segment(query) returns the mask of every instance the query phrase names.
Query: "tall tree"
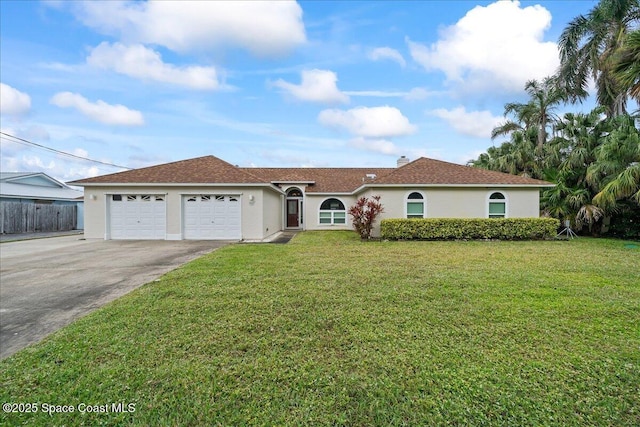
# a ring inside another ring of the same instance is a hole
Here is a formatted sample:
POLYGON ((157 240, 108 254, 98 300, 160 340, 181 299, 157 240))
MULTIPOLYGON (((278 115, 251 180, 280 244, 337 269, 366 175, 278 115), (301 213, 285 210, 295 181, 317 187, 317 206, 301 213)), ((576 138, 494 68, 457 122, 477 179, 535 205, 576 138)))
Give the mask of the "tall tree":
POLYGON ((468 164, 475 167, 534 178, 538 179, 542 177, 542 173, 539 160, 542 158, 536 152, 536 145, 537 133, 535 128, 527 130, 517 130, 510 133, 510 142, 505 142, 496 147, 489 147, 486 153, 482 153, 477 159, 469 161, 468 164))
POLYGON ((627 35, 622 47, 616 60, 616 65, 613 70, 615 78, 617 79, 623 90, 627 90, 630 96, 640 103, 640 30, 635 30, 627 35))
POLYGON ((625 113, 628 91, 616 78, 614 68, 627 34, 637 26, 640 19, 640 0, 602 0, 586 15, 581 15, 572 20, 564 30, 559 38, 560 66, 557 75, 558 84, 563 88, 574 102, 586 98, 588 81, 590 77, 594 79, 597 87, 597 102, 605 108, 609 117, 625 113))
POLYGON ((606 137, 603 143, 598 147, 596 160, 589 168, 587 177, 590 182, 599 181, 601 190, 595 196, 593 200, 595 204, 609 210, 614 210, 619 199, 631 199, 640 205, 640 132, 635 125, 635 118, 628 115, 615 118, 615 127, 606 137))
POLYGON ((603 107, 599 107, 587 114, 581 113, 566 113, 562 119, 557 123, 557 136, 549 143, 543 163, 545 167, 545 179, 554 182, 557 186, 544 190, 541 198, 542 208, 547 214, 563 219, 574 219, 577 226, 588 225, 590 229, 604 215, 604 210, 591 202, 598 189, 599 182, 590 182, 587 178, 587 171, 596 159, 598 149, 604 138, 611 130, 610 122, 602 116, 603 107))
POLYGON ((492 139, 500 136, 509 134, 516 131, 526 131, 535 127, 537 134, 537 147, 539 151, 547 141, 549 127, 558 119, 555 112, 558 105, 565 100, 565 96, 562 90, 559 89, 557 84, 554 79, 550 77, 546 77, 540 82, 536 80, 531 80, 526 83, 525 90, 529 96, 529 101, 526 103, 506 103, 504 111, 505 116, 513 116, 515 121, 509 120, 492 130, 492 139))

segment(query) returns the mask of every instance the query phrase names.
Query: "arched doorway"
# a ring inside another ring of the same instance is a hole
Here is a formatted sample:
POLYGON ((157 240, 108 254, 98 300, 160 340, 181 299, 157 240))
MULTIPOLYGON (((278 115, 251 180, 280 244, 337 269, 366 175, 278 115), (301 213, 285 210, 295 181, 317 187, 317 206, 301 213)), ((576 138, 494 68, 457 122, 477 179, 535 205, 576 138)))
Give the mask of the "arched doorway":
POLYGON ((295 186, 287 190, 286 203, 286 228, 301 228, 303 223, 303 194, 301 190, 295 186))

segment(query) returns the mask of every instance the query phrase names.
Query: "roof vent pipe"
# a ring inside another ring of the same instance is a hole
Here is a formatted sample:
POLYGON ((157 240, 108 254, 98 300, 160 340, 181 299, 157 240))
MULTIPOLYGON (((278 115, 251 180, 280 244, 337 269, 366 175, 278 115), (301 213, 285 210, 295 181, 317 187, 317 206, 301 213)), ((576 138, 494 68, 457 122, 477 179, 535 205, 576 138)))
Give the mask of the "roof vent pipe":
POLYGON ((410 159, 403 155, 397 161, 397 166, 398 168, 407 164, 410 163, 410 159))

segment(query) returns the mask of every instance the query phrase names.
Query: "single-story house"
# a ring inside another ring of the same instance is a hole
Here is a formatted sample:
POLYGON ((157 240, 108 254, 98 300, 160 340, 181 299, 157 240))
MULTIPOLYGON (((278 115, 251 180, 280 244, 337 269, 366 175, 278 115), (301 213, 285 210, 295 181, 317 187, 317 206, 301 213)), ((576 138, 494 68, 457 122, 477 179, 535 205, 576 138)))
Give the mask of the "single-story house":
POLYGON ((384 208, 381 218, 403 218, 456 217, 461 218, 538 217, 540 211, 539 196, 541 188, 553 185, 548 182, 425 158, 409 161, 403 155, 395 168, 273 168, 237 167, 212 155, 79 180, 69 184, 85 187, 85 237, 109 239, 161 239, 172 240, 191 239, 262 240, 284 230, 352 229, 347 211, 359 197, 379 195, 384 208))
POLYGON ((81 230, 84 226, 82 222, 84 217, 83 210, 83 191, 74 189, 42 172, 0 172, 0 203, 9 202, 27 204, 77 206, 77 223, 74 227, 81 230))

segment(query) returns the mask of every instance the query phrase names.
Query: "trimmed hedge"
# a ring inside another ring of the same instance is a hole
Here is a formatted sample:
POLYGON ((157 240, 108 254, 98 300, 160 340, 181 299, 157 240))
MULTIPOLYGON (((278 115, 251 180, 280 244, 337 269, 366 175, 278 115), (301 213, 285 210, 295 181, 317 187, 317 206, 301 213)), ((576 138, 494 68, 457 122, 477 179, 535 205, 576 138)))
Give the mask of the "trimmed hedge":
POLYGON ((485 239, 516 240, 528 240, 549 239, 555 237, 560 224, 559 219, 549 218, 511 218, 489 219, 443 218, 428 218, 424 219, 385 219, 381 221, 381 235, 382 239, 399 240, 462 240, 485 239))

